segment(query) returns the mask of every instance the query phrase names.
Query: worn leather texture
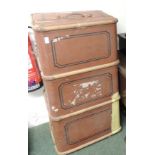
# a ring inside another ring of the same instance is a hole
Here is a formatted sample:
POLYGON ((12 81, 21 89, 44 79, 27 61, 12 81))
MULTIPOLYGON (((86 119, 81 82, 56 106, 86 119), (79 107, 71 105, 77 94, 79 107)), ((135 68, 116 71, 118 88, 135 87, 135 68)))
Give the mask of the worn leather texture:
POLYGON ((116 34, 116 18, 108 15, 100 11, 88 11, 89 12, 53 13, 41 13, 32 15, 33 23, 38 50, 38 59, 40 63, 40 68, 42 72, 43 80, 45 88, 45 96, 49 117, 52 136, 58 152, 64 154, 68 154, 65 152, 71 152, 91 144, 100 140, 117 132, 121 129, 119 123, 119 105, 118 98, 116 103, 112 103, 112 99, 118 94, 118 68, 117 64, 102 68, 97 66, 107 65, 114 62, 118 59, 117 55, 116 34), (113 131, 113 127, 115 127, 115 131, 113 131), (69 75, 66 73, 73 73, 69 75), (91 71, 90 68, 94 68, 91 71), (44 77, 50 77, 49 79, 44 77), (115 119, 112 117, 116 116, 115 119))
POLYGON ((32 26, 35 31, 45 31, 62 29, 69 28, 75 28, 85 26, 105 24, 117 23, 117 19, 101 11, 97 10, 94 11, 79 11, 56 13, 38 13, 32 14, 32 26))
POLYGON ((61 116, 70 113, 78 111, 104 102, 111 99, 112 95, 117 92, 118 92, 118 68, 117 66, 114 66, 107 68, 93 71, 67 77, 53 80, 46 80, 44 81, 44 85, 46 89, 46 93, 47 93, 50 110, 50 114, 54 117, 61 116))
MULTIPOLYGON (((88 26, 82 26, 75 28, 70 28, 66 29, 66 28, 58 30, 39 31, 35 31, 35 35, 38 46, 38 50, 39 60, 41 65, 41 69, 44 75, 49 75, 58 74, 81 69, 93 66, 97 66, 115 61, 117 58, 117 54, 116 49, 117 51, 116 38, 117 40, 116 31, 116 23, 109 24, 104 24, 88 26)), ((71 19, 68 19, 63 22, 69 23, 71 19)), ((78 18, 77 19, 79 23, 83 22, 78 18)), ((101 20, 103 20, 107 20, 107 16, 101 20)), ((96 21, 100 20, 92 17, 96 21)), ((40 14, 39 18, 43 14, 40 14)), ((61 18, 60 21, 61 24, 61 18)))
POLYGON ((112 109, 111 104, 109 104, 100 108, 83 113, 74 117, 70 117, 66 119, 59 121, 52 121, 51 123, 52 127, 52 131, 54 135, 55 143, 59 152, 63 152, 77 147, 86 143, 93 140, 110 133, 111 131, 111 117, 112 109))

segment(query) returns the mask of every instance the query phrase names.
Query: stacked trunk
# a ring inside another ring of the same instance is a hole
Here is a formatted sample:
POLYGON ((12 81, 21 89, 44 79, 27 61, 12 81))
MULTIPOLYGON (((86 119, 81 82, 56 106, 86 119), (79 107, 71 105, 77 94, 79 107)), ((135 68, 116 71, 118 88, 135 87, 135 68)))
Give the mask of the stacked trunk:
POLYGON ((116 27, 117 19, 100 11, 85 11, 83 12, 53 13, 37 13, 32 15, 32 26, 35 33, 36 40, 38 47, 39 62, 45 89, 45 96, 50 122, 51 132, 58 154, 66 154, 75 151, 109 136, 119 131, 120 131, 119 106, 118 79, 118 64, 116 40, 116 27))

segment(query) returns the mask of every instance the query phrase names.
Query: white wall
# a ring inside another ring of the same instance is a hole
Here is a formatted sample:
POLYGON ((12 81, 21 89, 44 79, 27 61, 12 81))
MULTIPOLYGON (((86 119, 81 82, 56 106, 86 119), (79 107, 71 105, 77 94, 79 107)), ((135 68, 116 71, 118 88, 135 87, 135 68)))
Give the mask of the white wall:
POLYGON ((29 17, 28 21, 30 24, 30 15, 31 13, 42 12, 55 12, 70 11, 89 10, 102 10, 107 13, 119 19, 117 27, 118 33, 121 33, 126 32, 125 13, 125 0, 34 0, 36 1, 32 1, 28 9, 28 13, 29 13, 28 17, 29 17))

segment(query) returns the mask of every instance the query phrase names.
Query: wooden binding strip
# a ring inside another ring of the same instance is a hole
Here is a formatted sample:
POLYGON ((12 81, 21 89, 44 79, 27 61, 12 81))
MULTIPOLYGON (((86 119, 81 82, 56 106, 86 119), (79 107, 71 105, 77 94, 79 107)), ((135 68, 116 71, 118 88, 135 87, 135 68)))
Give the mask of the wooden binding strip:
MULTIPOLYGON (((120 99, 120 96, 118 92, 112 95, 112 99, 104 102, 100 104, 95 105, 84 109, 82 109, 78 111, 64 115, 55 117, 54 118, 51 114, 50 117, 52 121, 59 121, 63 119, 65 119, 69 117, 75 116, 81 114, 81 113, 89 111, 103 106, 104 105, 105 105, 116 102, 117 101, 120 99)), ((45 101, 48 102, 47 97, 46 99, 46 95, 44 92, 45 101)), ((49 105, 49 103, 46 104, 49 105)))
POLYGON ((32 21, 32 29, 36 31, 45 31, 54 30, 63 29, 74 28, 78 28, 88 26, 94 26, 103 24, 105 24, 103 25, 112 23, 116 23, 119 21, 116 19, 111 19, 104 21, 105 20, 99 21, 90 22, 82 23, 71 24, 61 25, 62 24, 58 25, 54 26, 55 25, 46 25, 44 24, 49 22, 48 21, 44 22, 45 21, 41 22, 40 20, 40 23, 33 23, 32 21))
POLYGON ((117 65, 119 64, 119 60, 116 60, 116 61, 109 63, 101 65, 90 67, 78 70, 65 73, 58 74, 52 75, 44 75, 42 71, 41 74, 41 75, 44 80, 52 80, 65 77, 69 76, 83 73, 96 70, 99 69, 101 69, 117 65))

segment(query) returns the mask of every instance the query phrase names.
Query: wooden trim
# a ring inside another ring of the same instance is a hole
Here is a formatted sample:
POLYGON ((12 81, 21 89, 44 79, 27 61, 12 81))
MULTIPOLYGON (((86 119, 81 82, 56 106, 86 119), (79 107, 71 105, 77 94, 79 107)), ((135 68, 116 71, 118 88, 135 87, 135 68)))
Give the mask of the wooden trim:
POLYGON ((44 20, 43 22, 40 22, 40 26, 37 22, 38 25, 34 25, 36 24, 32 22, 32 29, 35 31, 43 31, 56 30, 63 29, 74 28, 78 28, 86 26, 92 26, 104 24, 104 25, 107 24, 117 23, 119 21, 115 18, 113 19, 111 19, 104 21, 105 20, 101 21, 90 22, 84 23, 77 23, 65 25, 58 25, 54 26, 52 25, 46 26, 42 25, 44 24, 44 20))
POLYGON ((113 66, 118 65, 120 61, 118 60, 115 61, 110 63, 109 63, 97 66, 90 67, 78 70, 65 73, 58 74, 52 75, 44 75, 42 71, 41 74, 41 75, 44 80, 52 80, 65 77, 69 76, 83 73, 96 70, 99 69, 101 69, 113 66))
POLYGON ((112 117, 111 126, 112 132, 113 132, 120 128, 120 114, 119 105, 119 101, 115 101, 112 105, 112 117))

